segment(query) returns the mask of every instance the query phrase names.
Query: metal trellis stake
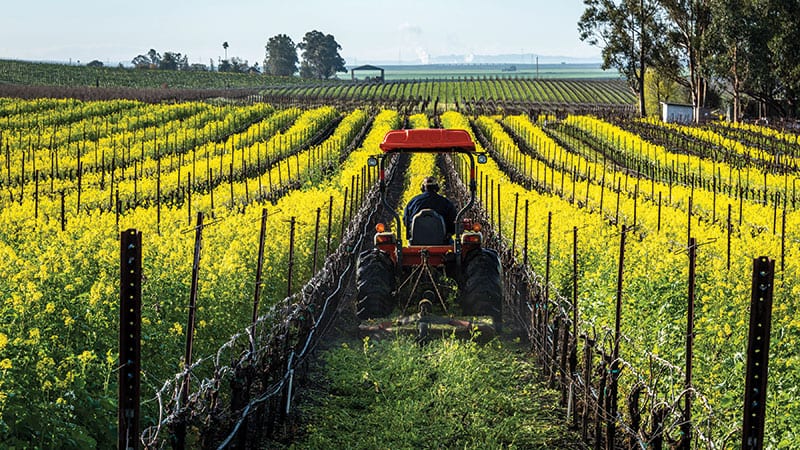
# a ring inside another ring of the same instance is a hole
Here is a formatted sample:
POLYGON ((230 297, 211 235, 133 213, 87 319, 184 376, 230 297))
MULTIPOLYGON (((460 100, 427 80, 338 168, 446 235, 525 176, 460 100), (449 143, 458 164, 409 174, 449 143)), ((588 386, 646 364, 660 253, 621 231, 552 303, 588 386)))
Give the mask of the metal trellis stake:
POLYGON ((624 264, 626 236, 628 231, 627 226, 623 224, 620 240, 620 248, 616 300, 615 325, 614 345, 610 367, 610 378, 609 382, 610 390, 609 415, 610 417, 607 424, 607 441, 612 449, 615 442, 618 405, 617 390, 618 392, 618 380, 620 372, 619 356, 619 352, 621 332, 621 319, 622 305, 624 264))
POLYGON ((523 254, 523 266, 527 267, 528 259, 528 237, 529 233, 528 229, 529 223, 529 200, 526 198, 525 203, 524 237, 523 254))
POLYGON ((134 229, 128 229, 120 235, 120 290, 119 369, 118 442, 118 450, 138 449, 140 408, 141 328, 142 239, 142 233, 134 229))
MULTIPOLYGON (((544 294, 542 307, 543 309, 543 321, 541 325, 541 346, 543 354, 547 354, 548 346, 547 332, 549 317, 549 292, 550 280, 551 258, 552 232, 552 211, 548 211, 547 225, 545 273, 544 294)), ((555 337, 553 342, 555 346, 555 337)))
POLYGON ((287 285, 287 297, 291 296, 292 290, 292 283, 294 264, 294 251, 295 237, 296 219, 293 215, 290 219, 290 231, 289 254, 288 266, 287 285))
POLYGON ((332 194, 329 198, 328 209, 327 225, 326 238, 326 258, 330 255, 331 237, 332 216, 333 208, 333 197, 332 194))
MULTIPOLYGON (((189 308, 189 312, 187 324, 184 363, 186 374, 181 387, 181 391, 178 403, 179 407, 184 407, 189 396, 190 386, 190 377, 189 368, 191 367, 197 296, 199 275, 200 261, 202 246, 203 214, 202 211, 197 213, 197 223, 195 229, 195 242, 189 308)), ((176 448, 180 449, 185 448, 186 428, 186 423, 181 423, 177 426, 176 433, 176 448)))
POLYGON ((516 244, 517 228, 518 211, 519 201, 519 193, 515 193, 515 198, 514 217, 513 221, 512 244, 511 243, 512 257, 515 253, 516 244))
POLYGON ((696 240, 693 236, 689 241, 689 280, 688 293, 687 324, 685 366, 685 401, 683 422, 681 426, 682 435, 679 448, 689 450, 691 445, 692 429, 692 416, 691 412, 692 404, 692 395, 691 391, 692 385, 693 363, 694 326, 695 306, 696 254, 697 244, 696 240))
POLYGON ((347 187, 345 187, 342 213, 341 220, 341 224, 340 241, 343 240, 345 230, 347 213, 348 195, 349 191, 347 187))
MULTIPOLYGON (((573 227, 573 253, 572 290, 572 338, 570 344, 570 376, 574 374, 577 366, 578 324, 578 227, 573 227)), ((572 409, 572 420, 573 424, 578 424, 577 406, 572 409)))
POLYGON ((266 208, 263 208, 262 211, 258 253, 255 286, 254 300, 252 318, 252 324, 255 325, 258 317, 258 309, 262 284, 262 277, 266 228, 267 218, 268 214, 266 208))
POLYGON ((762 450, 764 443, 764 430, 766 411, 766 401, 771 323, 775 261, 764 256, 754 259, 751 297, 750 322, 747 357, 742 446, 742 450, 762 450))
POLYGON ((315 233, 314 240, 312 264, 312 277, 316 273, 317 269, 318 250, 319 240, 320 217, 321 213, 321 208, 318 207, 316 210, 315 233))

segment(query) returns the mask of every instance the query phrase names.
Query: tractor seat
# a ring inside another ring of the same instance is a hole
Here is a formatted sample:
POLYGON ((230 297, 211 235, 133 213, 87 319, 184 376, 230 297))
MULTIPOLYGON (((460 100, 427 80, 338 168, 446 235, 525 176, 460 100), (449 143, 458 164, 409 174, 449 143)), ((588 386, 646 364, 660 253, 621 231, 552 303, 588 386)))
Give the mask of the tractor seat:
POLYGON ((440 245, 447 244, 447 235, 444 220, 441 215, 431 209, 423 209, 412 218, 411 227, 411 237, 409 243, 411 245, 440 245))

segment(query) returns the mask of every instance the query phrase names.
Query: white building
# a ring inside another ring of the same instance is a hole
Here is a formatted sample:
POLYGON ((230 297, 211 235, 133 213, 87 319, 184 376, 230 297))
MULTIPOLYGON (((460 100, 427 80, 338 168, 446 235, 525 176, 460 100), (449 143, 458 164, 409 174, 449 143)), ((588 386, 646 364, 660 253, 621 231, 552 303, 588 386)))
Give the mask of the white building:
POLYGON ((688 124, 693 122, 693 113, 694 109, 692 105, 665 103, 661 102, 662 111, 661 116, 663 122, 668 123, 681 123, 688 124))
MULTIPOLYGON (((694 123, 694 109, 692 105, 668 103, 661 102, 662 111, 661 116, 663 122, 668 123, 680 123, 689 124, 694 123)), ((700 118, 699 122, 703 123, 711 120, 711 110, 704 108, 700 108, 700 118)))

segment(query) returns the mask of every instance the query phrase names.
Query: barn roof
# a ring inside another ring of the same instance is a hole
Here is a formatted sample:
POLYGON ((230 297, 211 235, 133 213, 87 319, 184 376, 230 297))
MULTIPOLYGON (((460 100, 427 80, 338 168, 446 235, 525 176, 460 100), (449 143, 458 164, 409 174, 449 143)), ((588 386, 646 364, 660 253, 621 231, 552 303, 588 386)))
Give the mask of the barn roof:
POLYGON ((377 70, 382 71, 383 69, 379 67, 371 65, 361 65, 363 66, 356 67, 351 69, 351 71, 358 70, 377 70))

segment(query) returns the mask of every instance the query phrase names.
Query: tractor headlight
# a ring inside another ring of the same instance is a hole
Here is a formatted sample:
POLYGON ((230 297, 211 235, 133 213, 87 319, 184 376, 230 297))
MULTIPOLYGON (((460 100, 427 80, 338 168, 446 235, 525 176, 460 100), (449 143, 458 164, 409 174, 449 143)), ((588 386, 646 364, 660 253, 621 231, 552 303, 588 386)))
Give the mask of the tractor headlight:
POLYGON ((384 232, 382 233, 376 233, 374 240, 374 245, 392 244, 396 243, 396 239, 393 233, 389 232, 384 232))
POLYGON ((462 234, 461 240, 462 244, 471 244, 476 245, 474 244, 480 245, 482 242, 482 234, 479 232, 466 232, 462 234))

